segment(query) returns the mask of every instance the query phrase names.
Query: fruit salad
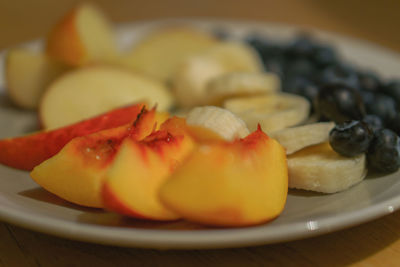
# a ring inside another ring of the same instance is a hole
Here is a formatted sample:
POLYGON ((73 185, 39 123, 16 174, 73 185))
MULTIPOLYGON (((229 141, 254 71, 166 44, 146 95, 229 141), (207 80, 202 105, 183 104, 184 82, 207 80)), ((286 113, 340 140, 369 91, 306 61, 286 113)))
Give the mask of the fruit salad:
POLYGON ((23 109, 37 110, 41 131, 32 134, 0 140, 0 163, 18 169, 29 171, 32 179, 43 188, 61 198, 78 205, 102 209, 137 219, 167 221, 182 219, 206 225, 234 227, 260 224, 276 219, 284 209, 289 189, 307 190, 327 194, 343 191, 363 181, 370 170, 381 174, 396 172, 400 167, 400 81, 383 81, 376 73, 358 69, 343 61, 334 48, 303 33, 290 42, 274 42, 264 36, 250 35, 240 40, 229 37, 229 32, 217 34, 183 25, 173 25, 151 31, 127 51, 119 51, 112 26, 105 14, 95 6, 81 3, 64 16, 47 37, 43 51, 38 53, 25 49, 9 49, 7 56, 7 92, 14 104, 23 109))

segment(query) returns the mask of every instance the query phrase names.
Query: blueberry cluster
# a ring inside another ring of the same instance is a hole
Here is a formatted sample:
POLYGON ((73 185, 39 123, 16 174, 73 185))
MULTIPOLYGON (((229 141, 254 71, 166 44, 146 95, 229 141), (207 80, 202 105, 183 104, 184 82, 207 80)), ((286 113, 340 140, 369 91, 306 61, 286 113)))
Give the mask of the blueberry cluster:
POLYGON ((329 45, 318 42, 306 34, 300 34, 297 38, 287 43, 278 43, 264 37, 252 36, 246 38, 247 43, 257 50, 264 64, 266 70, 278 74, 281 78, 283 91, 300 95, 308 99, 312 103, 313 111, 321 121, 330 120, 337 123, 330 136, 330 142, 333 148, 339 153, 346 156, 352 156, 362 153, 367 153, 369 166, 380 172, 393 172, 400 168, 400 106, 400 80, 395 80, 384 82, 376 73, 359 69, 341 60, 335 49, 329 45))

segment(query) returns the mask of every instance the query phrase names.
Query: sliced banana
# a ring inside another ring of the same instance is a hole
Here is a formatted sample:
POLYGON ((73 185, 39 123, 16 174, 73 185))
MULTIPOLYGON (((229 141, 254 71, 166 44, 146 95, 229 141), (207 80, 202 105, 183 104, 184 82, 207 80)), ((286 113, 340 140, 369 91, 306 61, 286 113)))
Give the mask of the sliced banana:
POLYGON ((278 141, 286 150, 286 154, 289 155, 306 147, 329 141, 329 133, 334 126, 335 126, 335 122, 321 122, 319 123, 315 123, 294 127, 287 128, 271 133, 270 136, 278 141))
POLYGON ((263 69, 259 56, 251 47, 242 43, 234 42, 223 42, 215 45, 206 51, 197 55, 186 58, 180 62, 171 80, 172 88, 177 100, 177 104, 181 107, 193 107, 199 105, 206 105, 208 96, 206 90, 206 86, 210 80, 218 76, 231 72, 261 72, 263 69))
POLYGON ((263 94, 276 92, 280 90, 280 79, 276 74, 272 73, 233 72, 218 76, 210 80, 207 84, 206 92, 207 96, 207 102, 210 104, 220 104, 226 99, 231 97, 244 96, 263 94))
POLYGON ((366 158, 364 154, 351 158, 342 156, 335 152, 330 146, 328 142, 327 142, 305 148, 289 156, 288 155, 289 188, 293 188, 302 189, 325 193, 333 193, 342 191, 362 181, 365 177, 367 173, 366 166, 366 158))
POLYGON ((228 72, 244 71, 245 72, 261 72, 264 70, 263 65, 258 53, 249 45, 242 42, 234 41, 228 41, 226 42, 221 42, 213 46, 205 52, 205 56, 215 59, 222 64, 228 72))
POLYGON ((200 127, 208 129, 217 134, 226 140, 233 140, 237 138, 242 138, 248 135, 249 131, 244 122, 239 118, 231 112, 225 109, 219 107, 211 106, 205 106, 203 107, 197 107, 191 110, 186 117, 186 122, 188 126, 200 127))
POLYGON ((269 134, 269 133, 302 123, 304 121, 308 118, 310 107, 308 100, 300 96, 286 93, 278 93, 261 96, 241 97, 229 99, 224 102, 223 106, 237 115, 245 121, 250 131, 254 131, 257 127, 259 123, 262 129, 269 134))
POLYGON ((187 108, 205 104, 205 99, 207 98, 206 91, 206 85, 208 81, 217 76, 226 73, 226 71, 222 65, 217 61, 215 59, 202 56, 192 56, 194 57, 187 58, 179 67, 172 81, 172 90, 176 98, 177 103, 179 107, 187 108))

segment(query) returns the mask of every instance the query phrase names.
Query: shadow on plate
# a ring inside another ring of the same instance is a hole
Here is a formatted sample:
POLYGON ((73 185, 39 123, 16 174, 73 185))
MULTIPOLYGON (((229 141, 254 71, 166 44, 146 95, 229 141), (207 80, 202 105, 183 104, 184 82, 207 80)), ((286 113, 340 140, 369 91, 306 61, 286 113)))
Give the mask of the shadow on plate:
POLYGON ((39 201, 54 205, 67 208, 85 212, 96 213, 102 213, 104 212, 100 209, 85 207, 73 204, 62 199, 51 193, 40 187, 37 188, 23 191, 22 191, 18 193, 19 195, 33 199, 39 201))
POLYGON ((109 212, 103 212, 94 214, 89 212, 78 215, 77 221, 87 224, 93 224, 97 225, 118 227, 129 228, 144 229, 161 230, 194 230, 215 229, 213 228, 208 228, 204 226, 183 220, 179 220, 167 222, 155 221, 125 217, 121 215, 109 212))
POLYGON ((162 222, 130 218, 122 216, 121 215, 105 211, 101 209, 84 207, 68 202, 47 191, 39 187, 37 188, 23 191, 18 193, 19 195, 50 204, 83 212, 77 216, 76 220, 80 222, 80 223, 96 225, 109 226, 144 229, 153 229, 188 230, 207 229, 207 227, 182 220, 178 220, 169 222, 162 222))

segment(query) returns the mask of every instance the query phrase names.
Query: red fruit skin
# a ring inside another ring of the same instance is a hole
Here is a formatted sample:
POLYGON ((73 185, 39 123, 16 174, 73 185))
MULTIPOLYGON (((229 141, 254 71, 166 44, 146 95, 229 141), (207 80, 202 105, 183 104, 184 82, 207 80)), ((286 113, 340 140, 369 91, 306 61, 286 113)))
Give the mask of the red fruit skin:
POLYGON ((92 118, 61 128, 45 132, 40 132, 25 136, 0 140, 0 164, 6 165, 13 168, 30 171, 36 166, 42 162, 58 153, 69 141, 76 137, 83 136, 103 130, 117 127, 128 123, 134 121, 145 105, 140 103, 116 109, 92 118))

